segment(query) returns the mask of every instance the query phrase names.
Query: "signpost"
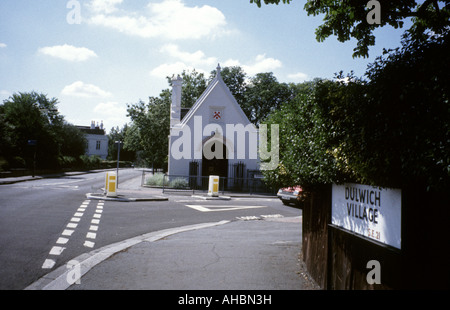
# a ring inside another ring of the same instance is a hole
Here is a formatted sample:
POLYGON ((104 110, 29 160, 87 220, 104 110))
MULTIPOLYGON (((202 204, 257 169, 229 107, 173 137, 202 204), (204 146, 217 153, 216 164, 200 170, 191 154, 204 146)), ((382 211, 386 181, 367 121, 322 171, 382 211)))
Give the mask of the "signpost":
POLYGON ((401 190, 397 189, 390 189, 350 183, 342 185, 333 184, 332 191, 332 224, 357 234, 399 249, 401 249, 401 190))

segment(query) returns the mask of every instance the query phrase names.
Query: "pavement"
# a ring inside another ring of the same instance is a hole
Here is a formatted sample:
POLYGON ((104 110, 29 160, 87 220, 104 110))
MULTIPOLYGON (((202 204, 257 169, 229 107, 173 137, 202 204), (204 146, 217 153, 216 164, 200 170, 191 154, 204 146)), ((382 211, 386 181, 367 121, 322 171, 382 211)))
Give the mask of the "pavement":
MULTIPOLYGON (((103 247, 81 255, 32 283, 26 290, 317 290, 321 288, 310 277, 300 256, 302 241, 301 230, 302 216, 296 217, 272 217, 243 220, 213 222, 186 226, 149 233, 103 247)), ((109 198, 125 202, 130 201, 168 199, 171 194, 162 194, 160 189, 142 188, 136 179, 119 186, 118 197, 109 198)), ((90 199, 105 199, 102 193, 90 193, 86 195, 90 199)))

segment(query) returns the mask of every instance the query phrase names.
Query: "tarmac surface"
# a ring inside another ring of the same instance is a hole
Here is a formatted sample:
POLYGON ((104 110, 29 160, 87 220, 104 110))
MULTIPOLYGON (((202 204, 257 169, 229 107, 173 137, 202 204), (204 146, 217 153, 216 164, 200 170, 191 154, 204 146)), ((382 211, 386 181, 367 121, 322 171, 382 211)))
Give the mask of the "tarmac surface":
MULTIPOLYGON (((300 257, 302 242, 301 230, 302 216, 295 217, 283 217, 243 220, 224 221, 192 225, 159 231, 149 233, 103 247, 81 255, 46 275, 26 288, 26 290, 316 290, 320 289, 308 274, 300 257)), ((134 201, 138 199, 153 200, 168 199, 169 195, 161 195, 161 191, 155 191, 145 188, 139 188, 134 184, 126 188, 121 188, 119 197, 108 199, 122 199, 120 201, 134 201)), ((99 193, 90 193, 86 195, 90 199, 101 199, 106 198, 99 193)))

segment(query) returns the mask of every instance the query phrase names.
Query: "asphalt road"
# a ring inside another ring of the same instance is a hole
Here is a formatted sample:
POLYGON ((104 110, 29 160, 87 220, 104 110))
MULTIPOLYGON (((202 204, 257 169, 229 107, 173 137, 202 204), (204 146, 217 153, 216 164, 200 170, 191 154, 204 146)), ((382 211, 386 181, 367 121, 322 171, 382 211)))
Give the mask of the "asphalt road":
MULTIPOLYGON (((104 186, 105 172, 100 172, 73 176, 49 178, 7 185, 0 185, 0 289, 23 289, 46 274, 82 254, 113 243, 154 231, 194 224, 259 216, 301 216, 301 210, 283 205, 278 199, 268 198, 234 198, 229 201, 206 201, 186 195, 169 195, 169 201, 126 202, 87 200, 86 193, 95 192, 104 186)), ((142 172, 137 169, 122 169, 120 173, 119 192, 121 187, 139 187, 142 172)))

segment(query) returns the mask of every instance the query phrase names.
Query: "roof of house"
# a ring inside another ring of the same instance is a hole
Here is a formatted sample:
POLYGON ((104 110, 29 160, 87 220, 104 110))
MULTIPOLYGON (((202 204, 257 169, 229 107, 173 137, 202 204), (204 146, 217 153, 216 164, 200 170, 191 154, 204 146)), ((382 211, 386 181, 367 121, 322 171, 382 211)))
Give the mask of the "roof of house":
POLYGON ((242 118, 246 121, 247 124, 251 124, 251 123, 234 97, 228 87, 223 80, 221 74, 221 70, 220 65, 218 65, 215 78, 210 82, 208 86, 202 94, 191 108, 182 119, 181 123, 174 126, 182 126, 188 123, 192 117, 194 117, 199 108, 204 104, 211 93, 218 87, 222 88, 228 99, 227 101, 236 107, 236 110, 240 113, 242 118))

